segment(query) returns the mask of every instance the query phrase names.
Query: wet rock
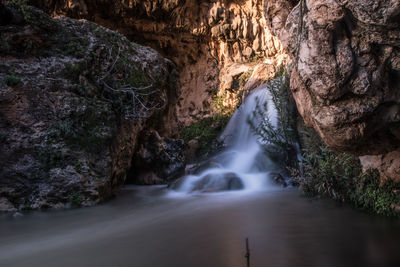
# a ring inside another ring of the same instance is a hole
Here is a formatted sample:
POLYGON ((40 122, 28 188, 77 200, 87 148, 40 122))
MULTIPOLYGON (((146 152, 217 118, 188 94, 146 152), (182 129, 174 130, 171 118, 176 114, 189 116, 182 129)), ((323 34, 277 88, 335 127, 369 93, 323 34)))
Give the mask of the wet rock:
POLYGON ((23 214, 19 212, 15 212, 14 214, 13 212, 13 218, 23 217, 23 214))
POLYGON ((16 209, 12 203, 6 198, 5 197, 1 197, 0 200, 0 212, 14 212, 16 209))
POLYGON ((211 192, 227 191, 232 190, 239 190, 245 188, 240 178, 234 173, 225 173, 223 174, 210 174, 206 175, 196 182, 193 187, 192 191, 211 192))
POLYGON ((134 156, 130 179, 132 183, 147 184, 166 183, 166 182, 183 174, 185 169, 185 158, 183 152, 183 140, 160 137, 157 131, 152 130, 146 133, 144 137, 142 137, 140 146, 134 156))
POLYGON ((198 140, 194 139, 193 139, 188 142, 184 152, 185 153, 185 157, 187 161, 188 162, 192 162, 196 160, 196 152, 197 152, 199 148, 199 144, 198 140))
POLYGON ((269 179, 273 180, 276 184, 282 185, 283 187, 287 187, 288 185, 286 180, 280 173, 276 173, 272 172, 268 174, 269 179))

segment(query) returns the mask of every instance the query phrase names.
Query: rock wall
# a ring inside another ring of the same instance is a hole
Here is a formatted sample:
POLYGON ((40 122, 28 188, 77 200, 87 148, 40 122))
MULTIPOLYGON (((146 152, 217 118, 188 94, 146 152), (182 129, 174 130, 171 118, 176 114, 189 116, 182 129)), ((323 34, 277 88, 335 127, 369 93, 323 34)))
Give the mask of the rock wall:
POLYGON ((153 128, 161 132, 176 132, 176 114, 168 108, 174 104, 177 87, 177 75, 173 64, 151 48, 139 46, 117 33, 87 21, 78 21, 64 17, 52 19, 41 11, 31 8, 24 15, 8 7, 0 6, 9 16, 0 26, 0 210, 55 208, 95 204, 115 194, 124 183, 132 162, 138 139, 146 129, 153 128))
POLYGON ((379 169, 384 179, 400 179, 400 160, 399 156, 400 137, 400 2, 396 0, 382 0, 378 1, 366 0, 347 1, 343 0, 327 0, 301 1, 292 9, 288 9, 290 1, 277 0, 268 2, 276 8, 269 9, 272 32, 277 35, 293 58, 293 69, 291 77, 291 88, 299 111, 306 123, 314 128, 328 145, 341 151, 345 151, 359 155, 377 155, 361 157, 364 168, 374 167, 379 169))
MULTIPOLYGON (((247 72, 251 73, 257 64, 262 63, 279 68, 286 63, 287 58, 278 39, 272 35, 267 24, 266 11, 268 1, 262 0, 220 0, 216 1, 206 0, 201 1, 177 0, 155 1, 145 0, 113 1, 91 0, 52 0, 48 1, 33 1, 39 6, 43 8, 53 15, 62 14, 77 18, 85 18, 122 33, 135 42, 152 47, 174 62, 180 72, 180 93, 176 108, 179 121, 185 125, 214 113, 212 100, 217 94, 223 108, 231 109, 237 106, 238 100, 238 89, 236 85, 239 76, 247 72)), ((265 81, 274 77, 276 70, 269 76, 257 76, 258 80, 265 81)))

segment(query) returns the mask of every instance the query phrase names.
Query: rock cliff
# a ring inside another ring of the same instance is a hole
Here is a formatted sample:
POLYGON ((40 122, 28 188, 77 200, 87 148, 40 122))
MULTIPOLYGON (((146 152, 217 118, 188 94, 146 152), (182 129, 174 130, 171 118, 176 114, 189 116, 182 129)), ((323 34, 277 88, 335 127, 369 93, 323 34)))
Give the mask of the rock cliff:
POLYGON ((87 18, 122 32, 132 39, 152 47, 174 61, 180 70, 181 91, 177 109, 179 120, 184 123, 206 116, 211 111, 209 92, 217 88, 223 106, 234 106, 237 102, 237 78, 248 71, 253 74, 246 89, 250 89, 274 76, 276 67, 289 54, 292 60, 291 87, 299 111, 308 125, 313 127, 330 147, 360 155, 378 155, 361 158, 365 167, 378 165, 384 177, 400 177, 399 157, 383 156, 399 149, 400 97, 400 2, 396 0, 357 0, 353 1, 341 0, 243 0, 187 1, 183 0, 153 1, 52 0, 54 1, 35 1, 53 14, 65 14, 69 16, 87 18), (256 62, 270 63, 256 67, 256 62), (386 175, 384 169, 396 170, 386 175), (259 77, 252 72, 258 70, 259 77))
POLYGON ((135 42, 152 47, 174 62, 180 72, 180 91, 177 106, 177 113, 179 121, 185 125, 221 110, 216 110, 213 100, 218 99, 220 109, 230 109, 235 108, 241 95, 238 80, 243 73, 250 75, 258 63, 265 63, 273 69, 253 79, 263 82, 274 77, 276 71, 274 67, 279 68, 285 63, 287 58, 278 39, 272 35, 267 24, 266 11, 266 1, 260 0, 249 1, 241 0, 195 1, 182 0, 152 1, 148 0, 142 1, 135 0, 123 1, 79 0, 56 0, 52 1, 35 1, 39 7, 43 8, 53 15, 65 15, 77 18, 85 18, 112 29, 117 30, 135 42))
POLYGON ((380 169, 382 177, 400 180, 400 160, 399 156, 400 135, 400 2, 396 0, 387 0, 375 1, 369 0, 343 1, 339 0, 333 1, 326 0, 302 1, 288 13, 285 9, 288 1, 273 1, 282 8, 278 13, 285 24, 271 21, 273 32, 278 36, 293 58, 293 68, 291 78, 291 88, 299 111, 306 123, 314 128, 328 145, 341 151, 345 151, 360 155, 379 155, 360 157, 365 168, 374 167, 380 169))
POLYGON ((177 87, 177 76, 174 64, 152 49, 134 43, 117 33, 87 21, 78 21, 64 17, 52 19, 41 11, 28 7, 22 14, 13 9, 2 7, 10 16, 9 21, 3 21, 0 27, 0 172, 0 210, 51 208, 70 206, 91 205, 108 198, 117 192, 124 183, 129 170, 138 139, 144 130, 152 127, 161 132, 177 132, 174 128, 176 117, 168 108, 173 105, 177 87), (154 126, 154 120, 160 125, 154 126))

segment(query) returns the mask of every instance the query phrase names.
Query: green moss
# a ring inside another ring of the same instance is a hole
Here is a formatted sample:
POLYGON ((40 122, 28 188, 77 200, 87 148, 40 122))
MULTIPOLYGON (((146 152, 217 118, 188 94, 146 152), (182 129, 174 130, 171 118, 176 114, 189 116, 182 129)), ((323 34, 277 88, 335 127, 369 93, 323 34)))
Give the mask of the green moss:
POLYGON ((25 20, 28 21, 30 21, 32 17, 29 6, 28 7, 29 0, 8 0, 8 4, 20 12, 25 20))
POLYGON ((11 47, 9 43, 9 36, 4 33, 0 33, 0 52, 5 53, 3 54, 8 54, 11 47))
POLYGON ((79 82, 79 76, 82 72, 83 67, 79 64, 72 65, 70 64, 65 64, 65 76, 72 81, 77 82, 79 82))
POLYGON ((8 133, 4 131, 0 131, 0 143, 6 143, 6 141, 9 135, 8 133))
POLYGON ((21 81, 22 80, 18 77, 14 75, 7 75, 6 77, 5 75, 4 82, 9 86, 17 86, 21 81))
POLYGON ((33 209, 30 204, 24 204, 24 205, 21 209, 21 211, 26 212, 32 211, 33 209))
POLYGON ((251 58, 250 56, 249 62, 256 62, 261 61, 264 57, 263 55, 257 54, 255 56, 254 54, 251 58))
POLYGON ((251 70, 248 71, 243 73, 236 77, 234 77, 233 85, 233 89, 238 90, 243 89, 243 88, 251 76, 253 71, 251 70))
POLYGON ((78 40, 80 41, 72 41, 67 43, 65 47, 65 52, 69 55, 76 56, 74 57, 80 58, 84 56, 84 54, 86 47, 85 43, 87 43, 83 40, 78 40))
POLYGON ((129 75, 126 79, 126 83, 129 85, 133 87, 143 87, 149 85, 149 82, 147 78, 143 72, 138 70, 134 68, 132 68, 129 73, 129 75))
POLYGON ((106 104, 105 103, 106 107, 98 105, 88 107, 84 114, 71 116, 72 117, 65 118, 54 123, 52 127, 49 131, 49 137, 55 142, 63 141, 68 145, 72 147, 77 147, 91 153, 97 153, 103 150, 109 143, 112 137, 112 129, 110 128, 113 123, 114 115, 106 104))
POLYGON ((50 145, 46 145, 46 146, 40 148, 39 151, 39 159, 42 164, 43 170, 48 171, 53 168, 61 168, 65 167, 65 158, 61 151, 59 151, 54 148, 50 145))
POLYGON ((71 195, 69 201, 71 205, 71 208, 78 208, 82 207, 82 199, 80 195, 78 194, 80 193, 75 193, 71 195))
POLYGON ((79 173, 83 172, 82 171, 83 164, 79 159, 74 166, 75 171, 79 173))
POLYGON ((205 118, 186 127, 183 127, 180 132, 180 137, 184 140, 186 144, 191 140, 195 139, 198 140, 199 146, 198 153, 201 154, 206 152, 211 149, 212 143, 220 134, 226 125, 229 120, 230 116, 224 115, 216 115, 212 117, 205 118))

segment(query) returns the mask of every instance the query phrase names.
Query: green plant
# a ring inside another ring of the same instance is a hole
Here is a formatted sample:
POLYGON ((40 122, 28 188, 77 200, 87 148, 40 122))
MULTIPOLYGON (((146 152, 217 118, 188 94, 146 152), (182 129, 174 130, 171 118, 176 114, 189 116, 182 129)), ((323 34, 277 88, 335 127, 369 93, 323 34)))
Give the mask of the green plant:
POLYGON ((30 7, 28 6, 29 0, 8 0, 8 4, 19 11, 22 15, 25 20, 28 21, 32 18, 31 17, 30 7))
POLYGON ((17 86, 21 81, 22 80, 18 77, 14 75, 6 75, 4 79, 5 83, 9 86, 17 86))
POLYGON ((75 56, 79 58, 84 56, 84 53, 85 49, 82 43, 77 41, 72 41, 66 44, 68 45, 65 46, 65 50, 68 55, 70 55, 75 56))
POLYGON ((5 143, 8 137, 8 133, 4 131, 0 131, 0 143, 5 143))
POLYGON ((298 184, 303 192, 309 196, 317 196, 328 197, 341 202, 347 202, 360 209, 376 214, 388 216, 400 216, 393 210, 393 204, 400 204, 400 198, 394 191, 400 189, 400 183, 389 181, 381 183, 378 171, 373 169, 363 172, 359 160, 353 156, 345 153, 339 153, 332 150, 319 141, 308 144, 307 148, 303 150, 303 174, 296 170, 292 170, 292 178, 294 183, 298 184))
POLYGON ((187 144, 190 140, 197 139, 199 144, 198 154, 202 154, 208 151, 212 146, 213 141, 217 138, 224 128, 229 120, 230 116, 224 115, 219 114, 212 117, 205 118, 188 126, 182 128, 180 132, 180 136, 184 141, 187 144))
POLYGON ((80 193, 73 193, 70 197, 69 202, 70 200, 71 208, 78 208, 82 207, 82 201, 83 201, 80 195, 78 194, 80 193))
POLYGON ((49 133, 50 136, 56 138, 74 138, 76 137, 76 133, 74 127, 72 119, 69 119, 68 117, 68 119, 57 121, 53 126, 49 133))
POLYGON ((109 61, 107 64, 107 70, 99 75, 95 79, 97 84, 103 91, 103 96, 111 102, 114 109, 117 113, 125 115, 125 119, 136 119, 150 116, 154 112, 162 109, 165 105, 166 100, 161 91, 158 81, 150 78, 141 68, 143 68, 135 62, 131 62, 127 54, 121 51, 121 46, 119 38, 122 37, 118 34, 111 35, 112 48, 106 53, 110 54, 109 61), (112 41, 116 39, 115 45, 112 41))
POLYGON ((212 97, 211 107, 215 112, 223 114, 224 113, 232 113, 231 110, 226 108, 224 104, 224 99, 225 97, 226 96, 217 94, 212 97))
POLYGON ((42 164, 43 169, 47 171, 48 171, 53 168, 60 168, 64 167, 65 163, 65 158, 61 151, 58 151, 54 149, 51 145, 47 145, 45 146, 40 148, 39 151, 39 159, 42 164))
POLYGON ((21 211, 26 212, 32 211, 33 209, 31 206, 31 204, 27 203, 26 204, 25 203, 21 209, 21 211))
POLYGON ((251 70, 244 72, 235 78, 234 76, 233 86, 232 84, 233 89, 238 90, 243 89, 243 88, 251 76, 252 74, 252 70, 251 70))
POLYGON ((82 72, 82 66, 79 64, 72 65, 67 63, 66 65, 65 63, 65 76, 71 80, 75 82, 79 82, 79 76, 82 72))
POLYGON ((265 57, 264 56, 260 54, 255 54, 257 55, 252 55, 254 56, 250 57, 249 62, 256 62, 261 60, 265 57))
POLYGON ((265 144, 272 144, 266 147, 266 152, 270 154, 271 157, 278 155, 283 155, 285 162, 290 166, 297 166, 297 160, 292 156, 297 154, 295 147, 298 138, 297 135, 296 119, 295 113, 293 110, 293 105, 290 104, 289 93, 289 84, 287 75, 283 72, 276 78, 268 84, 268 88, 277 116, 276 121, 277 121, 276 125, 272 122, 268 113, 268 102, 262 103, 257 99, 256 107, 254 111, 248 119, 249 124, 259 137, 261 142, 265 144))
POLYGON ((7 54, 9 52, 10 48, 9 39, 10 37, 4 33, 5 34, 0 33, 0 52, 4 52, 2 53, 7 54))
POLYGON ((90 153, 97 153, 109 144, 112 134, 110 126, 113 119, 113 114, 108 106, 103 105, 90 106, 82 115, 75 115, 55 122, 49 131, 49 136, 54 141, 58 142, 62 140, 68 145, 81 148, 90 153))
POLYGON ((75 172, 81 173, 82 171, 83 165, 82 161, 78 160, 74 166, 74 169, 77 171, 75 172))

